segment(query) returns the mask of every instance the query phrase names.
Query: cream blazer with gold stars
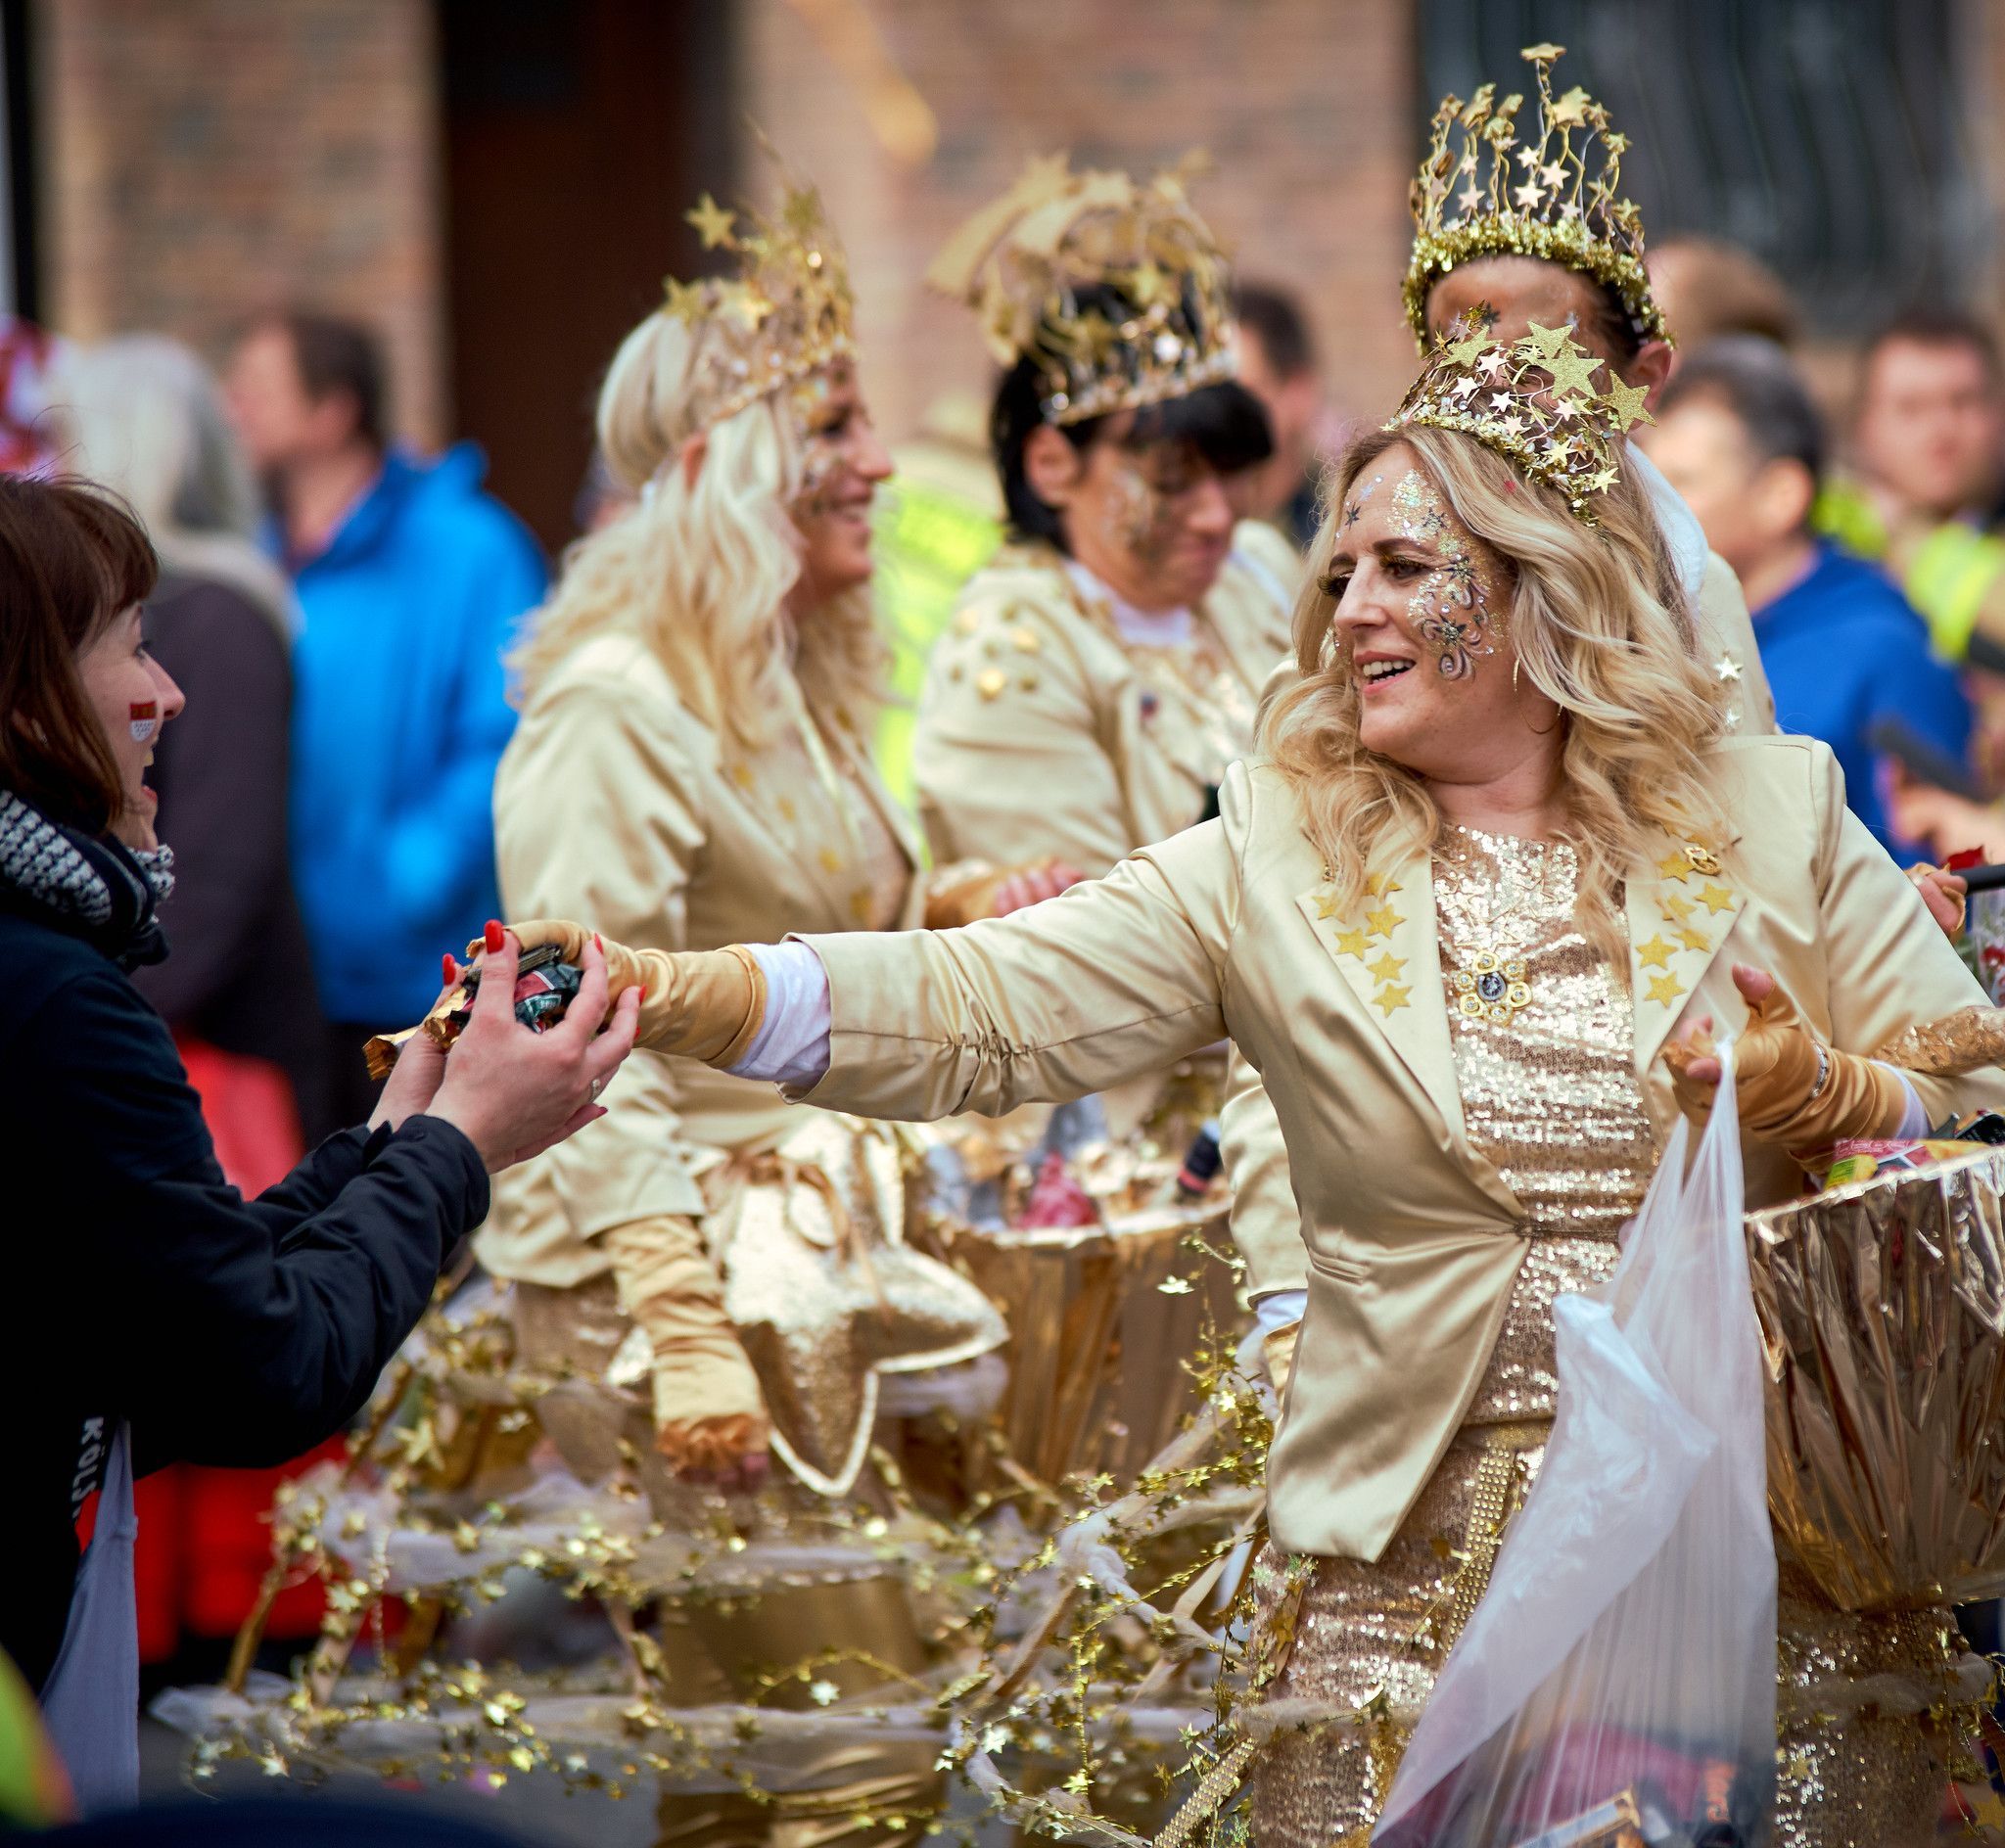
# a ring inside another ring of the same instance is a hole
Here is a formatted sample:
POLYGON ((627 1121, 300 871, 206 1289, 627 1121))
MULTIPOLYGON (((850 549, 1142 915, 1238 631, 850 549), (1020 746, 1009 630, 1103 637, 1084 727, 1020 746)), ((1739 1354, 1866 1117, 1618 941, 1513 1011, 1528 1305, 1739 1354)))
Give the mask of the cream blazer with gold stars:
MULTIPOLYGON (((1017 915, 931 936, 852 935, 813 940, 831 981, 831 1070, 807 1100, 873 1116, 923 1119, 1096 1091, 1229 1034, 1264 1079, 1285 1144, 1308 1258, 1308 1311, 1269 1478, 1272 1535, 1282 1549, 1377 1557, 1437 1463, 1478 1386, 1526 1250, 1525 1216, 1496 1169, 1469 1141, 1456 1079, 1427 855, 1396 850, 1368 869, 1374 891, 1349 914, 1336 910, 1290 788, 1272 768, 1238 766, 1227 777, 1220 818, 1134 855, 1110 875, 1017 915)), ((1626 884, 1637 1071, 1660 1143, 1676 1111, 1658 1051, 1688 1011, 1743 1019, 1730 969, 1741 960, 1772 970, 1811 1026, 1842 1049, 1869 1053, 1897 1032, 1983 998, 1903 875, 1843 806, 1841 773, 1822 743, 1775 737, 1722 745, 1723 794, 1743 832, 1728 844, 1659 839, 1626 884)), ((1993 1072, 1964 1080, 1914 1079, 1930 1116, 2005 1101, 2005 1079, 1993 1072)), ((1787 1198, 1797 1179, 1785 1154, 1747 1145, 1749 1205, 1787 1198)))
MULTIPOLYGON (((823 735, 833 793, 792 724, 769 747, 748 754, 716 733, 682 702, 658 657, 630 636, 601 635, 580 646, 536 692, 500 762, 494 797, 498 873, 507 915, 579 918, 630 946, 676 949, 778 940, 788 932, 860 929, 890 891, 895 923, 918 922, 917 843, 903 812, 878 784, 864 742, 834 726, 823 735), (849 809, 860 801, 879 824, 866 832, 849 809)), ((769 1147, 801 1122, 770 1087, 732 1078, 696 1062, 640 1051, 630 1057, 604 1096, 611 1113, 587 1132, 495 1178, 492 1212, 476 1244, 483 1263, 497 1275, 560 1287, 574 1286, 610 1268, 595 1236, 615 1224, 659 1215, 701 1215, 705 1205, 694 1175, 719 1153, 769 1147)))
POLYGON ((1226 764, 1249 750, 1260 689, 1286 649, 1294 578, 1272 533, 1264 540, 1241 526, 1219 580, 1192 617, 1215 650, 1225 678, 1216 698, 1199 698, 1150 650, 1126 644, 1106 608, 1080 592, 1057 550, 1043 544, 1008 545, 969 582, 929 665, 914 736, 913 762, 921 821, 940 863, 974 857, 1007 865, 1052 855, 1093 876, 1105 871, 1126 854, 1188 827, 1203 816, 1226 764))

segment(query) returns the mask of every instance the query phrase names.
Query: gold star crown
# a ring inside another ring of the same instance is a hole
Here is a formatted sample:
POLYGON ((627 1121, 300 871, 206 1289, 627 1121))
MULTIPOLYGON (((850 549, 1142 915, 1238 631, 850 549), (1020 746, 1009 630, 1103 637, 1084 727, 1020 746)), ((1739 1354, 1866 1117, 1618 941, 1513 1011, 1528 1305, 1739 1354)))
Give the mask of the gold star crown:
POLYGON ((1532 324, 1526 336, 1508 344, 1488 338, 1478 315, 1471 313, 1437 344, 1385 430, 1419 425, 1466 433, 1507 458, 1531 479, 1560 489, 1576 516, 1589 526, 1598 525, 1591 499, 1618 482, 1621 434, 1647 417, 1644 388, 1630 387, 1610 374, 1605 391, 1594 380, 1605 362, 1586 353, 1564 329, 1532 324))
POLYGON ((1434 281, 1460 263, 1476 257, 1514 254, 1558 262, 1609 288, 1619 300, 1640 339, 1670 338, 1644 263, 1644 231, 1638 207, 1618 195, 1620 162, 1629 140, 1609 127, 1607 109, 1577 85, 1555 99, 1550 69, 1564 48, 1549 43, 1527 47, 1521 55, 1536 68, 1539 120, 1520 137, 1518 114, 1525 98, 1515 92, 1497 102, 1494 84, 1484 84, 1467 104, 1453 94, 1443 99, 1433 117, 1429 149, 1409 194, 1416 234, 1403 295, 1407 315, 1423 351, 1427 337, 1425 301, 1434 281), (1449 145, 1460 129, 1460 147, 1449 145))
POLYGON ((816 191, 787 183, 777 218, 723 210, 707 192, 686 217, 699 233, 704 251, 725 250, 738 259, 737 275, 667 281, 663 312, 703 333, 691 395, 691 416, 697 429, 710 428, 774 392, 796 384, 831 364, 854 359, 853 301, 846 257, 827 223, 816 191))
POLYGON ((1064 154, 1033 161, 1012 189, 962 225, 940 254, 926 275, 930 285, 975 309, 991 352, 1004 367, 1030 357, 1040 369, 1043 414, 1058 426, 1158 403, 1236 375, 1227 264, 1214 236, 1187 199, 1186 183, 1202 164, 1195 156, 1141 186, 1121 172, 1071 172, 1064 154))

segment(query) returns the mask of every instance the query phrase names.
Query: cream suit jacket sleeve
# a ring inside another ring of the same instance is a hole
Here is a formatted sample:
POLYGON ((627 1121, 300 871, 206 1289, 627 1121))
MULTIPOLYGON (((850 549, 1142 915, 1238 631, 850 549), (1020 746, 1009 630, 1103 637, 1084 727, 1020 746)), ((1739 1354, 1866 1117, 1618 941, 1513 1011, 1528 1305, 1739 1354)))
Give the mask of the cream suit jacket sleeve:
MULTIPOLYGON (((1393 844, 1369 868, 1379 895, 1339 911, 1289 787, 1273 769, 1236 767, 1221 793, 1221 817, 1130 859, 1109 877, 1026 912, 934 937, 815 938, 830 982, 832 1066, 810 1099, 866 1114, 916 1119, 1079 1094, 1161 1064, 1228 1031, 1259 1073, 1290 1158, 1308 1270, 1308 1312, 1269 1473, 1271 1531, 1282 1550, 1378 1557, 1451 1441, 1485 1368, 1528 1243, 1524 1212, 1495 1166, 1471 1144, 1462 1114, 1426 854, 1393 844), (1369 958, 1347 946, 1369 929, 1369 958)), ((1624 885, 1637 1074, 1659 1143, 1676 1118, 1660 1049, 1684 1019, 1709 1012, 1727 1030, 1746 1019, 1731 971, 1741 961, 1771 970, 1811 1026, 1843 1049, 1870 1053, 1903 1029, 1981 1001, 1982 995, 1899 870, 1843 808, 1842 778, 1827 747, 1803 738, 1734 740, 1719 749, 1723 800, 1740 832, 1732 843, 1655 841, 1624 885)), ((1914 1081, 1932 1115, 2005 1102, 2005 1077, 1914 1081)), ((1790 1197, 1801 1179, 1783 1151, 1745 1143, 1750 1206, 1790 1197)))

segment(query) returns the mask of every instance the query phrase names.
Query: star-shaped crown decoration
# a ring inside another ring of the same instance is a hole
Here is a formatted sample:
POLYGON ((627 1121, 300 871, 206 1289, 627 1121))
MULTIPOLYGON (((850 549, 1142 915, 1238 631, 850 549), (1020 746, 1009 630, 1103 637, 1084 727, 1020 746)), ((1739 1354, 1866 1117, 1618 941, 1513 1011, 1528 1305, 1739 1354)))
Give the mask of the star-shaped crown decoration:
POLYGON ((1662 313, 1653 296, 1644 259, 1644 232, 1639 208, 1619 194, 1621 157, 1628 149, 1628 137, 1610 128, 1607 109, 1576 85, 1555 98, 1551 68, 1564 48, 1545 42, 1522 51, 1536 70, 1538 120, 1520 129, 1521 93, 1497 98, 1495 84, 1484 84, 1467 104, 1453 94, 1443 99, 1432 120, 1428 152, 1411 188, 1410 205, 1417 232, 1402 295, 1408 318, 1424 352, 1427 339, 1425 301, 1433 283, 1459 263, 1485 255, 1520 254, 1561 263, 1611 289, 1641 339, 1670 338, 1662 313))
POLYGON ((975 309, 992 354, 1006 367, 1027 356, 1040 367, 1043 414, 1058 426, 1154 404, 1234 376, 1236 368, 1227 264, 1216 239, 1187 199, 1187 183, 1204 164, 1196 155, 1142 185, 1120 172, 1072 172, 1063 154, 1033 160, 1013 188, 964 223, 927 271, 930 285, 975 309))
POLYGON ((1477 313, 1465 316, 1431 350, 1421 374, 1384 429, 1394 431, 1417 425, 1465 433, 1506 457, 1529 478, 1561 490, 1574 514, 1589 526, 1599 525, 1592 499, 1617 483, 1622 433, 1648 419, 1645 391, 1609 375, 1605 388, 1596 381, 1606 362, 1585 352, 1566 330, 1533 323, 1525 336, 1509 344, 1489 338, 1477 313))
POLYGON ((666 281, 663 312, 703 333, 691 392, 691 423, 700 431, 724 420, 770 393, 798 383, 835 363, 854 360, 853 300, 846 257, 824 216, 817 192, 786 181, 777 217, 723 209, 707 192, 686 215, 706 252, 724 251, 737 259, 737 274, 666 281))

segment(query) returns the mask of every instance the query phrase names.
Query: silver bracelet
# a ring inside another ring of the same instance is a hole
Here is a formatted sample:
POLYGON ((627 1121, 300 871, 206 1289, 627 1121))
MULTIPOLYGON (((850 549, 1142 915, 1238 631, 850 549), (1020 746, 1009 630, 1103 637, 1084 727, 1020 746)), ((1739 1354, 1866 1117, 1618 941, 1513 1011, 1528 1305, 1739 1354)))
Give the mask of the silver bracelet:
POLYGON ((1826 1086, 1831 1073, 1832 1063, 1829 1049, 1821 1042, 1814 1042, 1818 1060, 1818 1071, 1816 1080, 1807 1101, 1814 1101, 1826 1086))

